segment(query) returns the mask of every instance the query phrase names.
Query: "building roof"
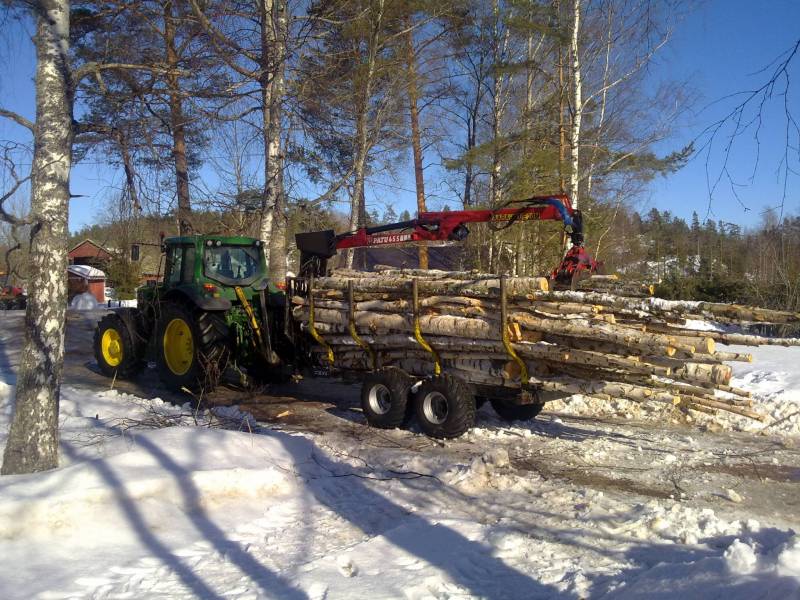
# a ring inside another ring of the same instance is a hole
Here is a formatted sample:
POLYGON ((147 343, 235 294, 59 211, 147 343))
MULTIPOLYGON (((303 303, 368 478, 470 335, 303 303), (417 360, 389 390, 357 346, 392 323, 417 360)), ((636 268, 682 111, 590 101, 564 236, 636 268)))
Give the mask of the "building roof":
POLYGON ((93 257, 108 259, 113 255, 105 248, 92 240, 87 238, 73 247, 68 252, 68 257, 72 259, 76 258, 93 257))
POLYGON ((86 265, 71 265, 67 267, 68 272, 86 279, 98 279, 105 278, 105 273, 99 269, 86 265))

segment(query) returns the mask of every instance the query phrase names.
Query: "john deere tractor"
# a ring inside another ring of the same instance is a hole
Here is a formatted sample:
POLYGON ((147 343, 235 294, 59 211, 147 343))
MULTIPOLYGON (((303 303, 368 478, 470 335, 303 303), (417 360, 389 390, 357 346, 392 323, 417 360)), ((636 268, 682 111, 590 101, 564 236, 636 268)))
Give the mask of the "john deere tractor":
MULTIPOLYGON (((286 377, 283 356, 290 347, 282 333, 286 296, 269 281, 261 242, 252 238, 213 236, 169 237, 161 243, 164 272, 161 282, 140 288, 137 292, 137 308, 123 308, 102 318, 95 332, 94 351, 99 368, 107 375, 124 378, 134 376, 150 361, 155 362, 160 377, 166 387, 172 390, 208 391, 214 388, 227 368, 249 380, 267 381, 286 377)), ((139 254, 136 245, 131 254, 139 254)))

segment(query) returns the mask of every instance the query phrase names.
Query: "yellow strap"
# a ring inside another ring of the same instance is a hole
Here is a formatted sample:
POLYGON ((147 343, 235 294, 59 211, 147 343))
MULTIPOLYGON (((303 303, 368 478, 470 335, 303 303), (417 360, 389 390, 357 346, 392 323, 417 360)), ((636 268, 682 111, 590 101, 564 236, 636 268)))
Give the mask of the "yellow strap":
POLYGON ((369 354, 373 369, 377 371, 378 365, 377 356, 373 350, 359 335, 356 329, 354 311, 355 313, 354 291, 353 280, 348 280, 348 308, 349 332, 354 341, 368 354, 369 354))
POLYGON ((505 349, 507 353, 516 363, 520 369, 521 382, 524 387, 529 381, 529 376, 526 364, 517 354, 510 341, 509 330, 509 321, 507 311, 507 306, 506 285, 505 276, 501 275, 500 279, 501 329, 501 338, 505 349))
POLYGON ((315 325, 315 307, 313 295, 313 277, 308 289, 309 305, 309 319, 308 324, 309 330, 312 336, 326 351, 326 358, 332 367, 334 363, 334 354, 331 347, 317 331, 315 325))
POLYGON ((418 281, 415 277, 412 281, 412 300, 414 331, 414 337, 421 347, 431 354, 434 361, 434 371, 435 375, 441 374, 441 366, 440 359, 437 353, 423 337, 421 331, 419 315, 418 281))
POLYGON ((249 318, 260 348, 263 348, 263 341, 259 325, 252 307, 246 298, 241 287, 235 285, 234 289, 237 296, 249 318))
POLYGON ((422 336, 418 317, 415 317, 414 322, 414 336, 416 340, 420 345, 420 346, 431 354, 434 360, 434 371, 435 375, 439 375, 441 371, 440 359, 437 353, 427 342, 422 336))

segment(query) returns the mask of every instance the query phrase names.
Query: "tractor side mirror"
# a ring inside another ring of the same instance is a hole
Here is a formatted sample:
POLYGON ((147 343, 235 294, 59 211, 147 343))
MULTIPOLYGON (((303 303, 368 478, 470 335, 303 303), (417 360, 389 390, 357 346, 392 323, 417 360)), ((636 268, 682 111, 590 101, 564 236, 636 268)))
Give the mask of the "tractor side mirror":
POLYGON ((132 244, 131 246, 130 253, 130 257, 132 262, 138 262, 140 258, 140 248, 139 244, 132 244))

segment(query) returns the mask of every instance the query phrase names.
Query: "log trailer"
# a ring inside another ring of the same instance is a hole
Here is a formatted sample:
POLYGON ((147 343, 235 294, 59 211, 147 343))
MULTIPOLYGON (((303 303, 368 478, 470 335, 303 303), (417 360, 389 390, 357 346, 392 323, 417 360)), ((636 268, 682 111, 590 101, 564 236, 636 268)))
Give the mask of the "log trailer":
MULTIPOLYGON (((131 378, 135 376, 152 360, 164 385, 172 391, 189 391, 198 399, 215 387, 224 373, 239 374, 245 381, 266 382, 286 381, 294 375, 332 375, 362 382, 361 405, 369 425, 384 428, 403 426, 414 415, 425 433, 438 438, 457 437, 473 426, 476 408, 487 399, 504 420, 533 418, 543 407, 543 396, 525 383, 516 388, 485 385, 449 373, 436 361, 433 370, 411 372, 382 362, 359 337, 353 323, 354 287, 349 285, 350 334, 372 358, 365 370, 336 369, 333 353, 315 326, 313 304, 315 279, 326 274, 326 263, 338 249, 418 242, 460 241, 468 234, 466 223, 487 222, 503 227, 518 221, 562 219, 574 245, 553 273, 554 280, 567 283, 598 266, 584 251, 581 218, 564 196, 534 198, 495 210, 422 213, 412 221, 359 230, 338 236, 331 231, 298 234, 296 238, 301 255, 301 276, 288 278, 285 291, 277 288, 269 280, 262 242, 251 238, 203 235, 168 238, 162 241, 164 272, 161 282, 137 289, 137 308, 123 308, 102 317, 94 334, 94 353, 100 370, 109 377, 131 378), (291 309, 292 298, 306 298, 311 308, 308 320, 296 319, 291 309)), ((416 279, 407 291, 416 324, 414 338, 435 357, 419 331, 419 294, 416 279)), ((511 358, 515 356, 507 337, 507 326, 497 331, 511 358)), ((505 307, 504 281, 501 277, 500 306, 505 307)))

